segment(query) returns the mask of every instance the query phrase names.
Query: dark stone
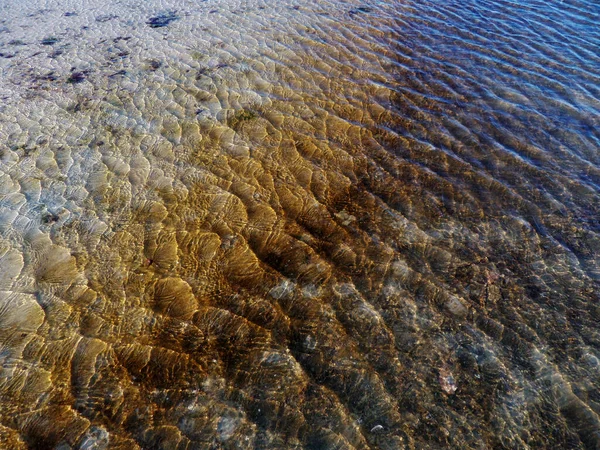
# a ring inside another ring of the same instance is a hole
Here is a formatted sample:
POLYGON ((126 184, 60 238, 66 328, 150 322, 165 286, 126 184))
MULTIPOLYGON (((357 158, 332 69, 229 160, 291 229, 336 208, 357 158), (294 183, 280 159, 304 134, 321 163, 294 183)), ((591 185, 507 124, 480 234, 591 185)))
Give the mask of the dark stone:
POLYGON ((100 23, 103 23, 119 17, 113 14, 106 14, 104 15, 97 16, 95 20, 100 23))
POLYGON ((85 71, 75 71, 77 72, 73 72, 67 80, 68 83, 73 83, 71 84, 79 83, 83 82, 86 78, 87 72, 85 71))
POLYGON ((175 11, 167 11, 169 12, 162 13, 156 16, 152 17, 146 22, 149 26, 153 28, 157 28, 164 27, 168 25, 172 22, 180 18, 175 11))
POLYGON ((47 81, 54 81, 58 78, 54 71, 52 71, 48 73, 37 78, 40 80, 47 81))
POLYGON ((48 38, 44 38, 41 42, 42 45, 48 45, 50 46, 55 44, 60 41, 60 39, 55 37, 46 37, 48 38))
POLYGON ((59 218, 57 215, 51 213, 47 213, 42 216, 42 223, 47 224, 58 222, 59 218))
POLYGON ((156 60, 151 60, 149 63, 151 70, 156 70, 162 66, 162 64, 160 61, 156 60))

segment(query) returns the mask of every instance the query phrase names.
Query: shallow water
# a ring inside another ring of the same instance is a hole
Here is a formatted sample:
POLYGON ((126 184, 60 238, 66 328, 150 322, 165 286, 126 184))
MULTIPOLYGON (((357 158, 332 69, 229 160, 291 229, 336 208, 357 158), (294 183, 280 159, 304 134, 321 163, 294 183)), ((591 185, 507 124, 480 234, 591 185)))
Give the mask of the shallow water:
POLYGON ((0 425, 0 448, 245 449, 600 448, 600 125, 600 7, 593 1, 379 1, 309 2, 295 1, 28 2, 7 1, 0 5, 0 425))

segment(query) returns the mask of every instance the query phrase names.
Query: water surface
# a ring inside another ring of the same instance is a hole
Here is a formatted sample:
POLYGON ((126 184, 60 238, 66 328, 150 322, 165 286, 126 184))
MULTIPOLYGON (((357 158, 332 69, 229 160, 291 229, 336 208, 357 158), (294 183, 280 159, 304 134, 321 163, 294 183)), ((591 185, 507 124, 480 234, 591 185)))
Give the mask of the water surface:
POLYGON ((594 1, 302 1, 20 2, 9 0, 0 5, 0 447, 10 449, 245 449, 600 448, 600 258, 600 33, 597 27, 600 8, 594 1))

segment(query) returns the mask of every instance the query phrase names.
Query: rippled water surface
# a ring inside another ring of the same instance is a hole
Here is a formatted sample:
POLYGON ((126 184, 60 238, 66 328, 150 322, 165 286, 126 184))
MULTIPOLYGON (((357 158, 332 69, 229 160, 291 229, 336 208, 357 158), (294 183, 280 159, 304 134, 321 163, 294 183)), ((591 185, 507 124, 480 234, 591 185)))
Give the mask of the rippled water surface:
POLYGON ((596 0, 532 0, 276 1, 3 0, 0 13, 0 449, 540 449, 600 449, 600 6, 596 0))

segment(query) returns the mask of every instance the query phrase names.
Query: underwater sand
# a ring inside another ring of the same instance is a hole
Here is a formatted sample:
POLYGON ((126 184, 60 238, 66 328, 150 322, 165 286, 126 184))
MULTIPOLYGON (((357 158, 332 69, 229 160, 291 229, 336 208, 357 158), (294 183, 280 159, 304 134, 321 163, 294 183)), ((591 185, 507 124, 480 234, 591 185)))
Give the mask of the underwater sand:
POLYGON ((5 1, 0 4, 0 449, 595 449, 600 448, 600 88, 600 6, 593 0, 538 0, 268 1, 5 1))

